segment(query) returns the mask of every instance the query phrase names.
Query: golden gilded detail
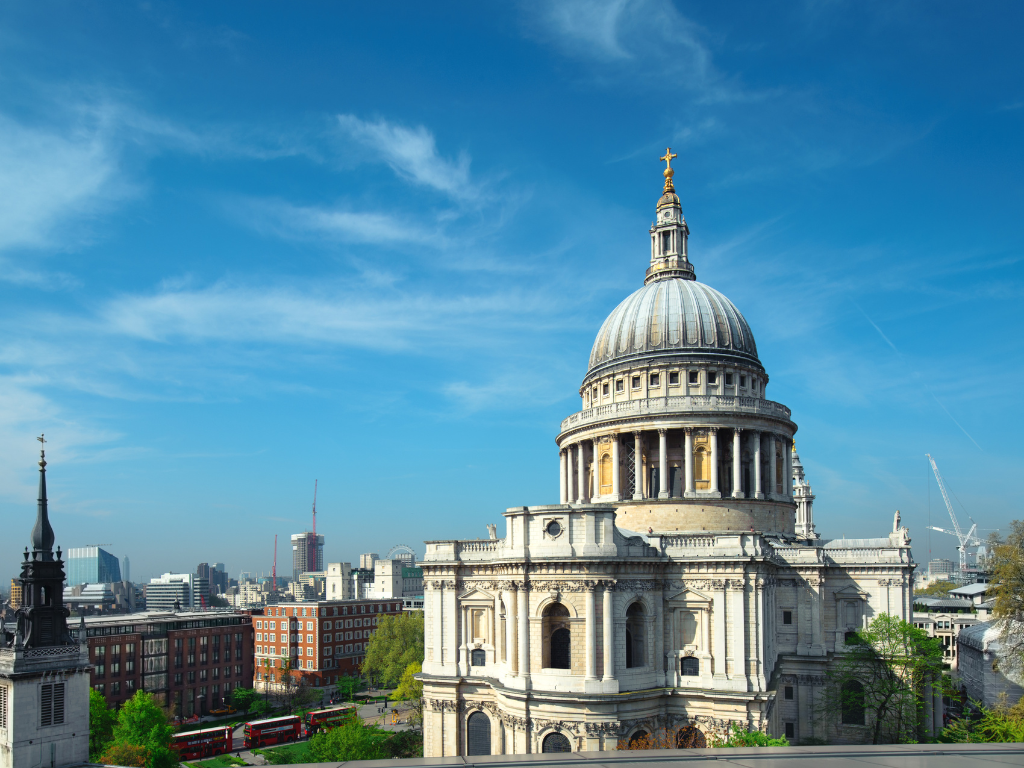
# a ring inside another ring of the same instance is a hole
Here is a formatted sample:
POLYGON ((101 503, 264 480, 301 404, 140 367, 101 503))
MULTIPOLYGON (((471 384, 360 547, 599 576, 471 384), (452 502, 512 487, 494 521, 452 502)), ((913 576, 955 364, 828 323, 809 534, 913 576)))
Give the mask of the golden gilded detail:
POLYGON ((674 172, 671 166, 671 160, 677 157, 677 154, 671 152, 671 148, 667 148, 665 156, 658 158, 666 163, 666 168, 663 173, 665 180, 664 192, 674 192, 673 180, 674 172))

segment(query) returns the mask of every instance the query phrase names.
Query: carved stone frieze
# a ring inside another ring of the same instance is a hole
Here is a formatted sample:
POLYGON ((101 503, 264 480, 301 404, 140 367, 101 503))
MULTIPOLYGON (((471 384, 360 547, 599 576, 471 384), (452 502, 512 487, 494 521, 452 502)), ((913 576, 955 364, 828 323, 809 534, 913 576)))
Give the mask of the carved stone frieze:
POLYGON ((535 591, 542 592, 553 592, 578 593, 594 591, 599 582, 592 580, 581 581, 543 580, 533 580, 531 585, 535 591))
POLYGON ((614 588, 616 591, 643 592, 657 589, 661 586, 653 581, 639 580, 620 580, 615 582, 614 588))
POLYGON ((826 680, 825 676, 819 675, 800 675, 797 677, 799 684, 803 685, 822 686, 826 684, 826 680))

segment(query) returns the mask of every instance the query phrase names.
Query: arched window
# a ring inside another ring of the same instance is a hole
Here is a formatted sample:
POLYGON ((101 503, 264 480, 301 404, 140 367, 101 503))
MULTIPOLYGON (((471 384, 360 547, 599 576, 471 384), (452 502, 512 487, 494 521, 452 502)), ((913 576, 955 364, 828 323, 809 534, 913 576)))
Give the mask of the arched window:
POLYGON ((558 669, 571 669, 571 633, 569 623, 569 610, 560 603, 552 603, 546 607, 543 614, 542 633, 545 640, 544 655, 544 667, 558 669))
POLYGON ((676 736, 676 748, 680 749, 697 748, 703 749, 707 747, 707 741, 703 732, 695 726, 691 725, 679 730, 676 736))
POLYGON ((708 455, 704 447, 700 446, 694 451, 694 478, 696 482, 706 482, 710 479, 708 455))
POLYGON ((648 734, 645 730, 639 730, 630 737, 629 742, 630 749, 641 749, 647 746, 648 734))
POLYGON ((485 713, 477 711, 469 716, 467 724, 467 756, 491 755, 491 722, 485 713))
POLYGON ((681 659, 681 674, 684 676, 700 676, 700 660, 694 657, 685 657, 681 659))
POLYGON ((641 667, 645 665, 645 641, 645 626, 646 618, 644 609, 642 604, 638 602, 633 602, 626 611, 626 668, 641 667))
POLYGON ((486 666, 486 652, 482 649, 473 649, 471 652, 471 666, 486 666))
POLYGON ((849 680, 843 684, 841 690, 842 720, 843 724, 865 725, 865 711, 863 686, 859 681, 849 680))
POLYGON ((547 753, 572 752, 570 740, 564 735, 560 733, 551 733, 546 736, 542 743, 542 752, 547 753))
POLYGON ((613 467, 611 457, 608 453, 602 453, 599 464, 599 476, 600 492, 602 495, 611 494, 613 486, 613 467))

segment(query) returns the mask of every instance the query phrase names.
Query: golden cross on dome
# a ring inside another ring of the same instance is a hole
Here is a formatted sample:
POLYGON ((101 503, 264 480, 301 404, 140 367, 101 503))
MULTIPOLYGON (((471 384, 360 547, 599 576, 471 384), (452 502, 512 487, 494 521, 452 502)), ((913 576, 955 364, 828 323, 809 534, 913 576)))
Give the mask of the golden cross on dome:
POLYGON ((666 162, 666 168, 663 172, 665 179, 665 185, 664 189, 665 193, 674 191, 672 178, 674 174, 674 171, 671 166, 671 160, 677 157, 677 154, 671 152, 671 148, 667 148, 665 155, 659 158, 661 160, 666 162))

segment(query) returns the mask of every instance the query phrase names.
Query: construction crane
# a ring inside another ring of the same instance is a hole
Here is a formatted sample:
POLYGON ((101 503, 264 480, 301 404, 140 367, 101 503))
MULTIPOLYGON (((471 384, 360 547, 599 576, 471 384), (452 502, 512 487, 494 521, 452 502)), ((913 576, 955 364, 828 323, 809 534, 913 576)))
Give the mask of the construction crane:
POLYGON ((974 535, 978 525, 972 521, 973 525, 968 532, 964 534, 957 519, 943 480, 936 463, 930 454, 926 454, 938 484, 942 496, 951 518, 954 530, 949 531, 929 525, 930 529, 953 535, 958 539, 959 543, 958 547, 960 570, 963 575, 967 570, 967 547, 980 545, 983 543, 974 535))
POLYGON ((276 570, 277 548, 277 542, 278 536, 275 534, 274 554, 272 576, 272 592, 276 592, 277 588, 276 577, 276 570))

